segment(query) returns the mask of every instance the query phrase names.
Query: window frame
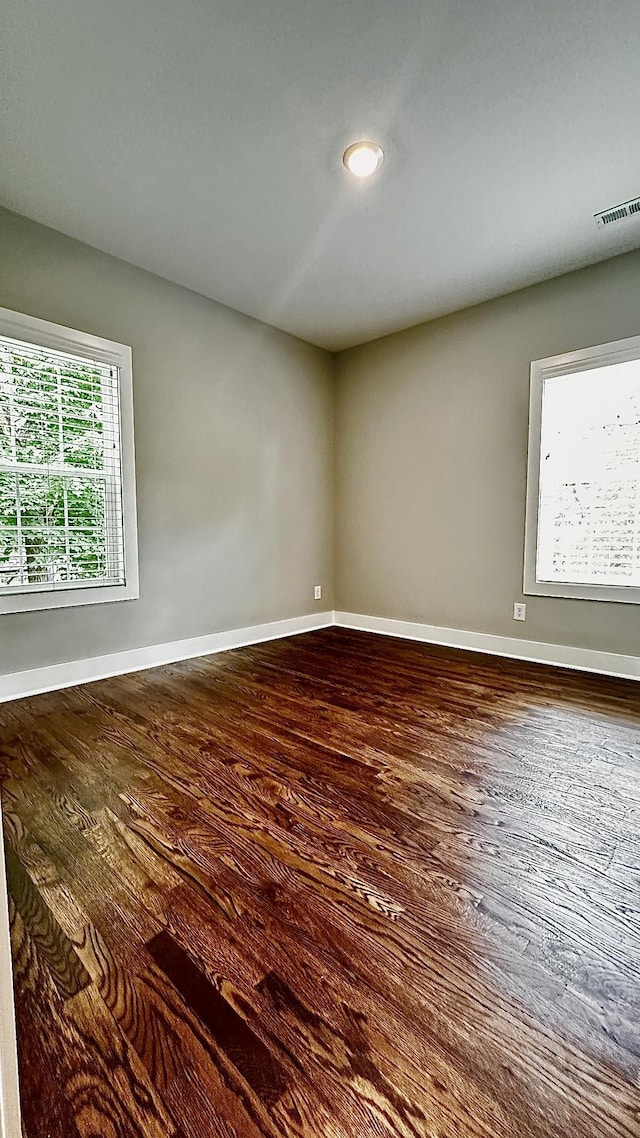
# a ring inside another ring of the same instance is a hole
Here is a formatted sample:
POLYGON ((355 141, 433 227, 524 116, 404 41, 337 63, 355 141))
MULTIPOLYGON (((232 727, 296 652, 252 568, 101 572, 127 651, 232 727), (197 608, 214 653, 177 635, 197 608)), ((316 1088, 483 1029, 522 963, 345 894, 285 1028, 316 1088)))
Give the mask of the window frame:
POLYGON ((39 346, 87 358, 117 368, 122 492, 122 519, 125 584, 102 584, 90 580, 70 583, 67 588, 39 589, 33 586, 11 587, 11 591, 0 591, 0 614, 43 610, 135 599, 139 598, 139 577, 135 472, 132 363, 131 347, 8 309, 0 308, 0 334, 39 346))
POLYGON ((523 595, 640 604, 640 586, 605 585, 538 581, 536 575, 543 389, 546 379, 597 369, 602 367, 636 360, 640 361, 640 335, 531 362, 525 533, 523 595))

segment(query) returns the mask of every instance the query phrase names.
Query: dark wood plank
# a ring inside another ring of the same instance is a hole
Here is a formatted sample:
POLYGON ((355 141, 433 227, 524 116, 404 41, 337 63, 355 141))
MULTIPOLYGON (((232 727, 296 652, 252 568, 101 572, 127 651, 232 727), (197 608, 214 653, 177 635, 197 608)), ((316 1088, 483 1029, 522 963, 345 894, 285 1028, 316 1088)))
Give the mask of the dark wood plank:
POLYGON ((165 973, 179 992, 185 1003, 204 1025, 215 1041, 262 1100, 269 1106, 273 1106, 287 1089, 288 1078, 282 1066, 246 1022, 225 999, 206 976, 167 932, 163 930, 147 944, 147 949, 160 969, 165 973))
POLYGON ((625 682, 333 629, 0 706, 0 768, 8 861, 26 1138, 80 1135, 284 1138, 640 1138, 640 686, 625 682))

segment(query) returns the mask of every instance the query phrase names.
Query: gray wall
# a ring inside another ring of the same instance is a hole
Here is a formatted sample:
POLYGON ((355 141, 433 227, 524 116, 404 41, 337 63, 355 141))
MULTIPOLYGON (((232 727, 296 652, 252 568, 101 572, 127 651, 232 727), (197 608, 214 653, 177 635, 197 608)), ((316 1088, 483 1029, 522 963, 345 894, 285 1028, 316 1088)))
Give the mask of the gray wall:
POLYGON ((640 333, 640 253, 631 254, 358 348, 337 357, 337 401, 334 408, 335 361, 326 353, 34 223, 0 209, 0 305, 133 345, 141 591, 138 601, 0 617, 0 673, 215 632, 331 608, 335 524, 337 609, 636 655, 640 652, 640 606, 522 597, 522 573, 529 364, 532 359, 640 333), (527 623, 511 620, 513 600, 527 600, 527 623), (323 602, 312 600, 315 583, 323 583, 323 602), (336 414, 337 454, 333 465, 334 409, 336 414))
POLYGON ((640 333, 640 253, 633 253, 343 353, 338 359, 336 519, 336 607, 340 610, 615 652, 640 655, 640 606, 522 596, 522 579, 530 360, 640 333), (527 602, 527 623, 514 622, 511 615, 514 600, 527 602))
POLYGON ((140 558, 140 600, 0 617, 0 673, 8 672, 265 622, 332 608, 333 494, 333 358, 324 352, 18 216, 0 210, 0 305, 133 346, 137 490, 140 558), (323 602, 313 602, 313 585, 323 584, 323 602))

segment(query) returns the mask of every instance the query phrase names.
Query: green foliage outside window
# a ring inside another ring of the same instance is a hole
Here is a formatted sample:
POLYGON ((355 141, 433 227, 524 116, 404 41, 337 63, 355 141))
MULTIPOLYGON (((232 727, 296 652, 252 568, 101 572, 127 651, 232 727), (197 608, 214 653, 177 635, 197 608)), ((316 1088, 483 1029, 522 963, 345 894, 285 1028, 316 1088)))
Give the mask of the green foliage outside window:
POLYGON ((103 400, 103 375, 97 366, 42 353, 24 354, 0 340, 0 586, 95 579, 106 576, 105 502, 103 400))

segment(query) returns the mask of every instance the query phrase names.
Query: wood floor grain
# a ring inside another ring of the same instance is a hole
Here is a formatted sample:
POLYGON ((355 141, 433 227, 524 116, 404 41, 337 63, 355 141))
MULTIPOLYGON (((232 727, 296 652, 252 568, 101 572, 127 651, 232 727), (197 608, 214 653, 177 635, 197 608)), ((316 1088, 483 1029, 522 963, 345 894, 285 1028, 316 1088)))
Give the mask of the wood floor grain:
POLYGON ((53 693, 0 707, 0 766, 11 918, 25 1138, 599 1138, 640 1138, 640 685, 333 629, 53 693))

